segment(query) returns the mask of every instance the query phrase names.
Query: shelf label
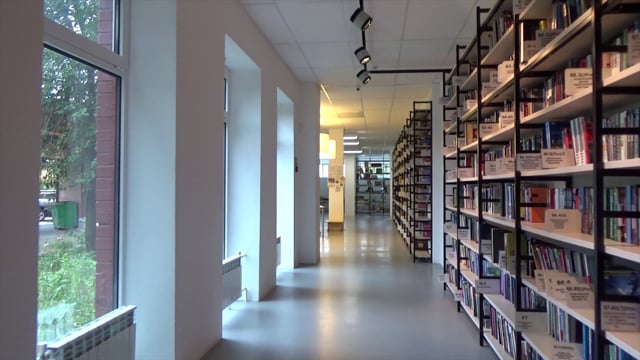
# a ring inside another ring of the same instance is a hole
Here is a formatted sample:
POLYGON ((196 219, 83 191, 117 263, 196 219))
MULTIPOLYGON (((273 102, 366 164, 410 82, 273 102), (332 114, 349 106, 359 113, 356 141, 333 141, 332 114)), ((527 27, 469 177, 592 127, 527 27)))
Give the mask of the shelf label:
POLYGON ((490 239, 481 239, 480 242, 480 251, 481 253, 490 255, 493 254, 493 241, 490 239))
POLYGON ((554 353, 553 359, 564 360, 582 360, 582 344, 572 343, 562 343, 556 342, 553 346, 553 355, 554 353))
POLYGON ((572 308, 581 309, 585 308, 588 309, 592 309, 594 305, 594 293, 590 285, 586 283, 574 283, 566 287, 567 301, 568 306, 572 308))
POLYGON ((558 300, 566 300, 567 296, 567 287, 575 284, 577 280, 567 273, 555 272, 554 273, 545 274, 545 291, 553 297, 558 300))
POLYGON ((454 249, 454 251, 448 251, 446 256, 449 261, 453 263, 455 263, 457 260, 457 253, 454 249))
POLYGON ((574 95, 583 89, 590 88, 592 87, 592 68, 591 67, 587 68, 569 68, 565 69, 564 74, 564 86, 566 98, 567 97, 574 95))
POLYGON ((454 292, 454 301, 463 301, 463 290, 461 289, 456 289, 454 292))
POLYGON ((438 276, 438 280, 441 282, 447 282, 448 276, 447 274, 439 274, 438 276))
POLYGON ((543 166, 542 165, 542 158, 541 154, 537 153, 522 153, 517 155, 517 167, 519 171, 525 171, 542 170, 543 166))
POLYGON ((580 233, 581 229, 581 215, 579 210, 575 209, 547 209, 545 212, 545 230, 550 232, 571 233, 580 233))
POLYGON ((448 222, 444 224, 445 231, 451 233, 455 234, 457 229, 457 225, 455 223, 451 222, 448 222))
POLYGON ((547 314, 540 312, 516 312, 515 317, 515 323, 516 331, 529 331, 534 332, 545 331, 546 321, 547 314))
POLYGON ((532 0, 514 0, 513 3, 513 13, 514 15, 519 14, 526 8, 531 1, 532 0))
POLYGON ((467 178, 474 177, 474 169, 472 168, 459 168, 458 171, 458 177, 461 178, 467 178))
POLYGON ((616 302, 601 302, 602 326, 603 330, 608 331, 634 331, 632 332, 640 331, 640 304, 636 303, 616 302))
POLYGON ((514 73, 514 67, 513 60, 507 60, 498 65, 498 83, 502 83, 509 79, 514 73))
POLYGON ((500 279, 477 279, 475 283, 476 291, 481 294, 500 294, 500 279))
POLYGON ((510 112, 504 111, 499 113, 499 117, 500 129, 505 128, 515 123, 515 112, 510 112))
POLYGON ((484 166, 485 172, 485 176, 496 175, 500 174, 498 161, 485 161, 484 166))
POLYGON ((468 111, 476 107, 477 107, 477 100, 475 99, 469 99, 465 101, 465 110, 468 111))
POLYGON ((500 84, 498 80, 498 73, 497 69, 495 70, 490 70, 489 73, 489 83, 492 84, 496 89, 500 84))
POLYGON ((464 76, 453 76, 452 79, 452 85, 455 86, 462 86, 462 85, 466 79, 466 77, 464 76))
POLYGON ((498 159, 499 165, 499 170, 501 174, 508 173, 513 173, 515 170, 515 158, 510 157, 508 158, 502 158, 498 159))
POLYGON ((486 137, 498 131, 500 126, 499 123, 480 123, 479 132, 479 136, 482 137, 486 137))
POLYGON ((629 59, 629 66, 632 66, 640 62, 640 33, 636 32, 629 32, 627 39, 627 44, 629 59))
POLYGON ((536 269, 534 270, 535 278, 535 283, 536 287, 540 290, 545 291, 545 272, 547 271, 543 270, 536 269))
POLYGON ((539 49, 543 48, 557 36, 562 32, 562 29, 548 29, 546 30, 536 30, 535 36, 538 44, 539 49))
POLYGON ((470 240, 471 238, 471 233, 470 229, 458 229, 458 236, 459 240, 463 241, 470 240))
POLYGON ((565 167, 574 166, 575 162, 574 153, 572 149, 541 149, 542 163, 542 168, 547 169, 563 168, 565 167))

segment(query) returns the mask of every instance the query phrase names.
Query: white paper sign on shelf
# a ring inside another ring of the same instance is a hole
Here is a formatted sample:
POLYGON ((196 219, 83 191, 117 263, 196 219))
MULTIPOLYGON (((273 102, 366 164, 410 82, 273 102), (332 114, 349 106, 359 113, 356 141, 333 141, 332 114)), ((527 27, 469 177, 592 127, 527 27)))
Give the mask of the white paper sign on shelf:
POLYGON ((565 69, 564 74, 564 90, 567 97, 574 95, 583 89, 592 88, 592 67, 587 68, 569 68, 565 69))
POLYGON ((453 251, 448 251, 446 256, 451 262, 455 262, 457 258, 457 253, 454 249, 453 251))
POLYGON ((438 276, 439 282, 446 282, 448 278, 448 275, 446 274, 439 274, 438 276))
POLYGON ((579 360, 583 359, 582 354, 582 344, 574 343, 564 343, 556 342, 553 347, 553 355, 554 353, 553 359, 566 360, 579 360))
POLYGON ((540 50, 539 43, 537 40, 524 40, 523 42, 522 40, 521 51, 521 60, 526 62, 527 61, 535 55, 540 50))
POLYGON ((574 153, 572 149, 541 149, 542 163, 542 167, 545 169, 551 169, 569 167, 575 165, 574 153))
POLYGON ((557 36, 562 32, 562 29, 547 29, 545 30, 536 30, 535 36, 538 44, 539 49, 543 48, 557 36))
POLYGON ((519 14, 524 10, 531 1, 532 0, 514 0, 513 3, 513 13, 514 15, 519 14))
POLYGON ((476 291, 481 294, 500 294, 500 279, 477 279, 475 283, 476 291))
POLYGON ((485 175, 487 176, 494 175, 498 175, 500 174, 498 161, 485 161, 485 175))
POLYGON ((471 236, 470 229, 458 229, 458 236, 459 240, 463 241, 470 240, 471 238, 471 236))
POLYGON ((509 79, 513 75, 514 71, 514 65, 512 60, 507 60, 498 65, 498 83, 502 83, 509 79))
POLYGON ((571 233, 580 233, 581 229, 581 215, 579 210, 575 209, 547 209, 545 212, 545 230, 550 232, 571 233))
POLYGON ((594 305, 594 293, 589 283, 574 283, 566 287, 566 294, 567 304, 570 308, 583 309, 592 309, 594 305))
POLYGON ((608 331, 622 331, 635 332, 640 331, 640 304, 636 303, 618 302, 603 302, 601 304, 602 326, 603 330, 608 331))
POLYGON ((480 123, 479 130, 479 136, 484 138, 498 131, 500 126, 499 123, 480 123))
POLYGON ((516 312, 515 317, 515 321, 516 331, 523 331, 538 332, 545 331, 547 314, 539 312, 516 312))
POLYGON ((444 224, 445 231, 450 233, 455 234, 457 229, 457 225, 455 223, 451 222, 448 222, 444 224))
POLYGON ((515 112, 510 112, 504 111, 499 113, 499 118, 500 128, 505 128, 515 123, 515 112))
POLYGON ((527 171, 542 170, 542 158, 540 153, 518 153, 517 156, 517 169, 520 171, 527 171))
POLYGON ((466 79, 466 77, 464 76, 453 76, 452 79, 452 85, 455 86, 462 86, 462 85, 466 79))
POLYGON ((632 66, 636 64, 640 63, 640 33, 636 32, 629 32, 627 39, 628 54, 629 62, 629 66, 632 66))
POLYGON ((567 273, 555 272, 545 274, 545 291, 553 297, 558 300, 566 300, 567 296, 566 295, 567 287, 572 285, 576 283, 576 279, 567 273))
POLYGON ((513 173, 515 170, 515 165, 516 163, 515 158, 510 157, 508 158, 502 158, 498 159, 500 172, 501 174, 508 173, 513 173))
POLYGON ((463 290, 461 289, 456 289, 454 293, 454 301, 463 301, 463 290))
POLYGON ((477 100, 475 99, 469 99, 465 101, 465 110, 468 111, 476 107, 477 105, 477 100))
POLYGON ((481 239, 480 242, 480 251, 481 253, 486 255, 487 254, 491 255, 493 251, 493 240, 489 239, 481 239))
POLYGON ((497 69, 495 70, 490 70, 489 73, 489 77, 490 81, 489 81, 494 87, 498 87, 500 84, 498 80, 498 73, 497 69))
POLYGON ((458 171, 458 177, 461 178, 469 178, 474 177, 474 169, 472 168, 459 168, 458 171))
POLYGON ((536 269, 534 270, 535 278, 535 284, 538 288, 539 289, 543 291, 545 290, 545 270, 536 269))

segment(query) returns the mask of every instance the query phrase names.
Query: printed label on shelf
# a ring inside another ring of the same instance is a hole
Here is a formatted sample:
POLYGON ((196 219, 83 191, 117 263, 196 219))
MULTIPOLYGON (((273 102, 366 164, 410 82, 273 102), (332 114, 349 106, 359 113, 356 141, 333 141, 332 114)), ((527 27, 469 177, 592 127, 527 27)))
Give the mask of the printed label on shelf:
POLYGON ((521 59, 524 63, 530 59, 540 50, 539 43, 537 40, 524 40, 523 42, 522 40, 521 55, 521 59))
POLYGON ((461 289, 456 289, 454 293, 454 300, 457 301, 463 301, 463 290, 461 289))
POLYGON ((574 95, 583 89, 590 88, 592 87, 592 68, 591 67, 587 68, 569 68, 565 69, 564 74, 564 86, 565 96, 568 97, 574 95))
POLYGON ((499 113, 499 118, 500 128, 505 128, 515 123, 515 113, 513 112, 508 111, 504 111, 499 113))
POLYGON ((442 282, 446 282, 448 278, 448 275, 446 274, 439 274, 438 277, 439 281, 442 282))
POLYGON ((502 83, 509 79, 509 78, 513 76, 514 71, 514 67, 513 60, 507 60, 498 65, 498 83, 502 83))
POLYGON ((566 287, 567 301, 568 306, 572 308, 581 309, 583 308, 588 309, 592 309, 594 305, 594 293, 589 283, 574 283, 566 287))
POLYGON ((582 354, 582 344, 574 343, 562 343, 556 342, 553 347, 553 355, 554 353, 553 359, 566 360, 579 360, 583 359, 582 354))
POLYGON ((457 260, 457 253, 454 249, 454 251, 448 251, 446 256, 449 261, 453 263, 455 263, 457 260))
POLYGON ((545 291, 545 270, 534 269, 535 279, 535 284, 538 289, 542 291, 545 291))
POLYGON ((632 66, 636 64, 640 63, 640 33, 636 32, 629 32, 627 39, 627 44, 629 59, 629 66, 632 66))
POLYGON ((475 285, 477 293, 484 294, 500 294, 500 279, 476 279, 475 285))
POLYGON ((546 30, 536 30, 535 36, 538 43, 539 50, 543 48, 564 30, 565 29, 548 29, 546 30))
POLYGON ((500 174, 499 169, 499 165, 498 161, 485 161, 485 176, 495 175, 499 175, 500 174))
POLYGON ((493 252, 493 241, 490 239, 481 239, 480 244, 480 249, 481 253, 491 255, 493 252))
POLYGON ((551 169, 569 167, 575 165, 574 153, 572 149, 541 149, 542 163, 542 167, 545 169, 551 169))
POLYGON ((636 303, 618 302, 605 302, 601 302, 602 326, 603 330, 608 331, 634 331, 632 332, 640 331, 640 304, 636 303))
POLYGON ((581 231, 581 215, 579 209, 547 209, 545 212, 545 230, 551 232, 558 232, 572 234, 579 234, 581 231))
POLYGON ((513 173, 515 170, 515 158, 504 158, 498 159, 499 165, 499 170, 501 174, 508 173, 513 173))
POLYGON ((466 77, 464 76, 453 76, 452 81, 452 85, 455 86, 462 86, 462 85, 466 79, 466 77))
POLYGON ((455 223, 451 222, 448 222, 444 224, 445 231, 452 234, 455 234, 457 229, 457 225, 455 223))
POLYGON ((458 229, 458 236, 459 240, 463 241, 472 239, 471 238, 471 233, 470 229, 458 229))
POLYGON ((465 110, 468 111, 476 107, 477 107, 477 100, 475 99, 469 99, 465 101, 465 110))
POLYGON ((517 167, 519 171, 525 171, 542 170, 542 158, 541 154, 537 153, 521 153, 517 155, 517 167))
POLYGON ((469 178, 474 177, 474 169, 472 168, 459 168, 458 171, 458 177, 461 178, 469 178))
POLYGON ((497 88, 500 84, 498 80, 498 71, 497 69, 495 70, 490 70, 489 73, 489 79, 490 79, 489 83, 493 84, 493 86, 497 88))
POLYGON ((516 331, 520 331, 543 332, 546 328, 546 324, 547 314, 539 312, 516 312, 515 317, 515 323, 516 331))
POLYGON ((566 273, 558 272, 554 272, 545 274, 545 291, 554 298, 558 300, 566 300, 567 296, 566 294, 568 286, 572 286, 576 283, 576 279, 570 275, 566 273))
POLYGON ((482 137, 486 137, 498 131, 500 126, 499 123, 480 123, 479 132, 479 136, 482 137))

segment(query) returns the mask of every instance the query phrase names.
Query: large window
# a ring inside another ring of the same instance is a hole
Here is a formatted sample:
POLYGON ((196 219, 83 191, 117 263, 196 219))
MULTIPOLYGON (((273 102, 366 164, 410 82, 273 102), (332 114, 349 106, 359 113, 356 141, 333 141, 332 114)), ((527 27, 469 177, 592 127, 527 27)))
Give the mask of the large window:
POLYGON ((42 102, 39 237, 38 341, 50 342, 110 311, 116 306, 118 211, 119 130, 120 76, 101 70, 98 65, 76 60, 88 57, 98 59, 104 64, 110 61, 101 51, 91 52, 74 33, 82 35, 109 49, 113 46, 115 17, 113 0, 45 0, 45 13, 48 18, 68 28, 67 34, 57 32, 56 37, 65 37, 64 41, 57 43, 47 43, 43 51, 42 79, 42 102), (74 53, 78 48, 81 54, 74 53))

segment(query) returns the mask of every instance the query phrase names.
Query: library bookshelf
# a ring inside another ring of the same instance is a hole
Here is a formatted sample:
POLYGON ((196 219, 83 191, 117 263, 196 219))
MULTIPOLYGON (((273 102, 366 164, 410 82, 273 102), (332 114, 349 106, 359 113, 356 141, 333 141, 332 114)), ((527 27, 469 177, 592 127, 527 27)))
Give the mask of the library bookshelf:
POLYGON ((469 43, 456 46, 456 64, 443 81, 443 144, 445 202, 443 290, 452 293, 458 312, 466 313, 478 329, 479 345, 491 347, 499 359, 640 359, 640 84, 640 1, 593 0, 497 0, 492 8, 477 8, 475 15, 476 35, 469 43))

